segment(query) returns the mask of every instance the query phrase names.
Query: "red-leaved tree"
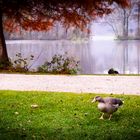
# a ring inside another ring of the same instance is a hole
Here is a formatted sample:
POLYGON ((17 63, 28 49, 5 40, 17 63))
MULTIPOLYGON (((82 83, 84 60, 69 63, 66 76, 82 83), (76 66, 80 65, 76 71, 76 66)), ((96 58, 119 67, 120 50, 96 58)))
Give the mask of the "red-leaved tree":
POLYGON ((61 22, 64 26, 64 27, 69 28, 70 26, 74 26, 79 28, 83 31, 87 31, 86 27, 91 21, 95 20, 96 17, 99 17, 105 14, 109 14, 112 11, 111 6, 114 2, 123 7, 129 6, 128 5, 129 0, 0 0, 0 61, 6 62, 8 61, 8 57, 6 48, 5 39, 3 33, 3 25, 6 26, 6 30, 12 31, 12 27, 13 29, 17 23, 19 25, 26 30, 31 30, 46 31, 51 29, 55 23, 57 21, 61 22), (3 17, 7 17, 6 18, 5 22, 3 22, 3 17))

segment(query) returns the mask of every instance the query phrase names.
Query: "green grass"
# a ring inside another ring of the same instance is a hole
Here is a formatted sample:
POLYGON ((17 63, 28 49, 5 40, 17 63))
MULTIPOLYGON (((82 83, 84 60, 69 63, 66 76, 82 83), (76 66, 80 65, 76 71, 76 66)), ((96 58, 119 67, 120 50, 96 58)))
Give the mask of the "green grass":
MULTIPOLYGON (((29 140, 35 139, 36 140, 94 140, 140 140, 140 96, 112 95, 123 99, 125 103, 113 116, 111 120, 98 120, 101 114, 97 108, 97 103, 93 104, 92 105, 91 100, 96 94, 83 94, 61 93, 37 92, 31 92, 9 91, 0 91, 0 140, 18 140, 22 139, 29 140), (39 108, 32 108, 31 105, 33 104, 37 104, 39 108)), ((107 96, 106 94, 101 96, 107 96)))

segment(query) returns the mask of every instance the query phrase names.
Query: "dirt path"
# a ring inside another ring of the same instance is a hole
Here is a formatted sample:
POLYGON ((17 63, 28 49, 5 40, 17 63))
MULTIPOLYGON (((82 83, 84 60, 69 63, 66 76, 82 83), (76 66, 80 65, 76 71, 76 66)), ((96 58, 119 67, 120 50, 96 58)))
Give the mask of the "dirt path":
POLYGON ((133 94, 140 95, 140 76, 96 76, 80 75, 76 76, 56 75, 34 75, 6 74, 0 74, 0 90, 14 90, 29 91, 33 90, 34 91, 53 91, 62 92, 87 93, 106 93, 125 94, 133 94))

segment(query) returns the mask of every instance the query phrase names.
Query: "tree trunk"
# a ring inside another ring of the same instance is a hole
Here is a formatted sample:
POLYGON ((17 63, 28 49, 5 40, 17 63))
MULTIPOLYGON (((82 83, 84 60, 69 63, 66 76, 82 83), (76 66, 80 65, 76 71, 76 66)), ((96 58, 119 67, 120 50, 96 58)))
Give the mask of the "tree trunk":
POLYGON ((138 9, 137 22, 137 35, 136 33, 137 37, 140 37, 140 4, 138 4, 138 9))
POLYGON ((125 28, 126 24, 126 12, 124 8, 123 10, 123 27, 122 25, 123 28, 122 37, 125 37, 125 35, 126 29, 125 31, 126 27, 125 28))
POLYGON ((129 17, 127 15, 126 20, 126 32, 125 37, 128 38, 128 34, 129 26, 129 17))
POLYGON ((3 31, 3 27, 2 20, 3 22, 2 17, 2 12, 0 8, 0 62, 8 62, 9 61, 7 52, 5 40, 3 31))

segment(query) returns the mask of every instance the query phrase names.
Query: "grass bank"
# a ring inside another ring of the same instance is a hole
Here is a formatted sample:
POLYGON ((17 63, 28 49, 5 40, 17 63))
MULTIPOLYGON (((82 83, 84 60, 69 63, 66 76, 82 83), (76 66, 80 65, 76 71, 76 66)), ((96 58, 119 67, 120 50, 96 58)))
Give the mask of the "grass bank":
MULTIPOLYGON (((99 120, 100 115, 101 115, 97 108, 97 104, 92 104, 91 100, 96 94, 83 94, 61 93, 39 92, 32 92, 10 91, 0 91, 0 140, 18 140, 22 139, 31 140, 33 139, 38 140, 91 140, 125 140, 123 139, 132 140, 140 140, 140 96, 112 95, 123 99, 125 103, 113 116, 111 121, 107 120, 99 120), (37 107, 31 105, 38 105, 37 107)), ((107 96, 106 94, 101 96, 107 96)))

